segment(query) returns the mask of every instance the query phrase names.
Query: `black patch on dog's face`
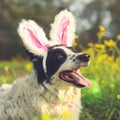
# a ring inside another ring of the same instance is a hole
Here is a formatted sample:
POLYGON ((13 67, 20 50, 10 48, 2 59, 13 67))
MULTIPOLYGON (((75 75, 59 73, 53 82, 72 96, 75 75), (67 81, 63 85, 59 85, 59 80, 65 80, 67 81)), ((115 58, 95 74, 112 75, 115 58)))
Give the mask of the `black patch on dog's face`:
POLYGON ((44 80, 47 79, 45 74, 44 71, 42 63, 43 63, 43 57, 34 55, 34 54, 27 51, 27 53, 34 66, 35 71, 36 71, 38 82, 39 83, 43 83, 44 80))
POLYGON ((47 56, 46 61, 47 74, 49 78, 56 72, 65 61, 67 59, 67 55, 64 50, 60 48, 55 48, 54 50, 54 47, 50 47, 52 48, 49 48, 47 56))
POLYGON ((41 56, 37 56, 32 53, 31 53, 27 51, 27 53, 34 66, 35 71, 36 71, 38 82, 39 83, 43 83, 43 81, 47 80, 49 83, 49 81, 51 77, 59 68, 65 61, 67 59, 67 55, 63 49, 59 48, 54 49, 54 47, 50 47, 52 48, 49 48, 47 55, 46 62, 46 69, 47 73, 44 72, 43 63, 43 57, 41 56))

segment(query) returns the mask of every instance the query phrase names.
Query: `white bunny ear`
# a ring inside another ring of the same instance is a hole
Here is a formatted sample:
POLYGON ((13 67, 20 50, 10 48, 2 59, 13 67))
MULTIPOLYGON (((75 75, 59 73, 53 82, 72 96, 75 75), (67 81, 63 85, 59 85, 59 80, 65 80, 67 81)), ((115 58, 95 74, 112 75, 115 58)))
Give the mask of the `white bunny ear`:
POLYGON ((33 20, 27 20, 29 21, 25 20, 22 20, 20 24, 19 25, 18 29, 18 33, 22 39, 23 42, 26 48, 31 52, 36 55, 44 55, 44 54, 48 49, 50 46, 45 34, 42 28, 36 24, 33 20))
POLYGON ((57 44, 67 45, 68 46, 72 46, 72 42, 74 41, 75 35, 75 31, 76 29, 74 15, 73 17, 72 13, 67 10, 64 10, 60 12, 55 18, 54 23, 50 26, 52 27, 50 33, 50 37, 53 42, 57 44))

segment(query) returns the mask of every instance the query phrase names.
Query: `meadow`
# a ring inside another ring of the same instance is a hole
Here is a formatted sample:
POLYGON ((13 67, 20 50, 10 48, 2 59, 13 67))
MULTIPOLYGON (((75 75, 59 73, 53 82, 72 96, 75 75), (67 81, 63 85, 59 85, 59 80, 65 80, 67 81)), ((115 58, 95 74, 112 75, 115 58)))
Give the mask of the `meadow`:
MULTIPOLYGON (((87 49, 84 49, 83 52, 88 53, 89 53, 91 57, 91 61, 89 66, 85 68, 81 68, 81 73, 85 76, 91 80, 92 84, 93 84, 91 88, 86 88, 82 90, 82 103, 83 107, 80 120, 120 120, 120 51, 119 47, 120 43, 120 37, 119 33, 114 39, 108 38, 110 39, 103 39, 106 34, 106 30, 103 26, 99 26, 99 30, 97 34, 98 40, 97 38, 96 43, 89 42, 88 45, 87 49)), ((18 57, 8 61, 1 61, 0 64, 0 85, 4 83, 11 83, 17 78, 31 72, 32 68, 32 65, 30 61, 18 57)), ((36 116, 33 120, 51 120, 50 116, 46 115, 43 115, 40 119, 40 116, 36 116)), ((77 38, 73 44, 74 47, 81 47, 80 40, 78 42, 77 38)), ((69 120, 70 113, 64 113, 65 117, 65 120, 69 120)))

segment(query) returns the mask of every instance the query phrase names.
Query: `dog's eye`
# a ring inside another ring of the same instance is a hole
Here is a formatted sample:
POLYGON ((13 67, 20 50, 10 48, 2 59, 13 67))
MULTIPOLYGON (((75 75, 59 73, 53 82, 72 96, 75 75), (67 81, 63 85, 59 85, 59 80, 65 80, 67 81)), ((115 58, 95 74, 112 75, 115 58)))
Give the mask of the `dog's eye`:
POLYGON ((60 53, 57 54, 57 59, 61 60, 63 57, 64 56, 60 53))

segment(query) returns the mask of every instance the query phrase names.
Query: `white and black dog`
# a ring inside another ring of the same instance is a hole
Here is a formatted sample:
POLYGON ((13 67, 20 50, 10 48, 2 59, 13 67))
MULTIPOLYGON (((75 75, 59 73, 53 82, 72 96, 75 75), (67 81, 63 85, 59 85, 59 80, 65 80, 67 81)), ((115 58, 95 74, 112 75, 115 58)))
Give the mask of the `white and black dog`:
POLYGON ((79 115, 81 110, 80 93, 80 88, 87 87, 91 87, 91 82, 86 78, 81 75, 79 71, 80 67, 84 67, 88 65, 90 56, 87 54, 79 53, 75 52, 72 48, 72 43, 74 39, 75 35, 75 20, 72 14, 68 10, 64 10, 58 14, 55 18, 54 22, 51 26, 52 28, 50 32, 50 36, 51 40, 49 42, 44 32, 41 27, 37 25, 34 21, 30 20, 24 20, 20 23, 18 28, 18 32, 28 52, 28 54, 32 62, 33 62, 34 68, 33 72, 28 76, 15 81, 12 85, 5 85, 1 86, 0 91, 0 120, 32 120, 34 116, 39 115, 49 115, 51 118, 51 120, 64 120, 64 114, 67 110, 70 113, 69 120, 79 120, 79 115))

